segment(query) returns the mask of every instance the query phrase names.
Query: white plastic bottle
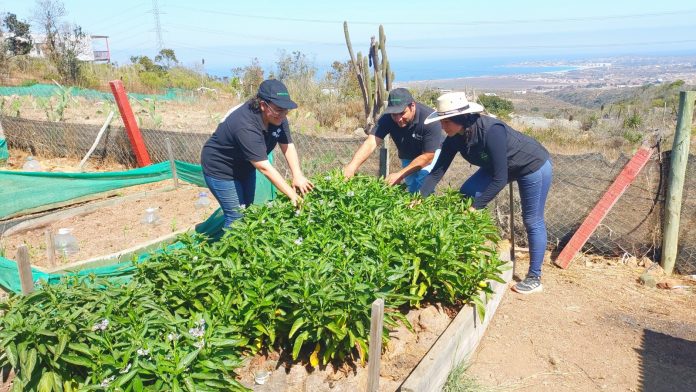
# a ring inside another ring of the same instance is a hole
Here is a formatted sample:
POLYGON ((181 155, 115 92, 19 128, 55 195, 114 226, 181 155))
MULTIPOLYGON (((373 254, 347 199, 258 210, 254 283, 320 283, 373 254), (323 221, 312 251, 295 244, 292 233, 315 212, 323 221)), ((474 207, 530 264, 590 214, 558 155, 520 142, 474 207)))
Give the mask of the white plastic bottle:
POLYGON ((210 206, 211 202, 208 196, 207 192, 200 192, 197 199, 195 203, 195 208, 198 209, 204 209, 210 206))
POLYGON ((25 163, 23 165, 23 171, 27 171, 32 172, 42 171, 42 168, 39 162, 32 156, 28 156, 26 159, 25 163))
POLYGON ((160 222, 159 216, 157 214, 157 208, 155 207, 148 207, 145 211, 145 213, 141 221, 142 223, 146 225, 150 225, 154 226, 159 224, 160 222))
POLYGON ((54 237, 54 244, 56 253, 60 255, 67 256, 77 253, 79 251, 79 247, 76 238, 72 234, 72 228, 59 228, 57 233, 54 237))

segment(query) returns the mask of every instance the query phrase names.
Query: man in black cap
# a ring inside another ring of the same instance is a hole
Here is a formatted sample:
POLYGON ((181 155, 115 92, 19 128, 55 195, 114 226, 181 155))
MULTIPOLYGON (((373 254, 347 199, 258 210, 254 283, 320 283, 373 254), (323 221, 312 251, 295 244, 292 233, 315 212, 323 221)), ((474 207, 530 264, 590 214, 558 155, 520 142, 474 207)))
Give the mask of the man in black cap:
POLYGON ((390 185, 400 184, 403 180, 411 193, 418 192, 424 179, 429 173, 437 158, 444 136, 439 124, 433 123, 425 125, 423 120, 435 110, 415 101, 409 91, 404 88, 396 88, 389 93, 387 107, 368 137, 356 152, 351 161, 343 170, 344 176, 348 178, 352 177, 358 169, 384 139, 386 135, 390 135, 398 150, 398 155, 402 163, 402 170, 388 175, 385 180, 390 185))
POLYGON ((241 218, 244 207, 253 203, 255 194, 256 169, 268 178, 274 186, 287 196, 296 205, 301 197, 297 193, 305 194, 313 188, 313 184, 302 174, 296 149, 292 141, 287 115, 289 110, 297 108, 297 104, 292 101, 285 85, 277 80, 265 80, 259 87, 256 97, 231 109, 205 144, 201 153, 201 163, 205 181, 214 196, 218 201, 225 216, 224 226, 228 227, 234 221, 241 218), (268 154, 279 144, 292 174, 292 186, 288 185, 284 178, 269 162, 268 154))

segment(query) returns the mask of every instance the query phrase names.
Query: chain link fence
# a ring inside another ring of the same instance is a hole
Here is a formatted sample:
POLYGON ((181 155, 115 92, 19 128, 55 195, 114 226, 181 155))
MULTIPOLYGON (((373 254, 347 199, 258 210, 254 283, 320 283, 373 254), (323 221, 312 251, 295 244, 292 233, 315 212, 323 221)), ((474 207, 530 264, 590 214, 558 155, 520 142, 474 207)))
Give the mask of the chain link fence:
MULTIPOLYGON (((669 153, 655 154, 615 205, 584 247, 582 252, 613 256, 632 255, 637 257, 646 256, 654 260, 660 257, 666 176, 669 166, 669 153)), ((621 155, 618 159, 608 159, 600 153, 575 155, 552 154, 554 177, 547 203, 546 214, 550 248, 560 250, 570 238, 631 157, 621 155)), ((45 122, 3 116, 1 119, 10 148, 20 149, 39 157, 67 157, 82 158, 93 144, 100 126, 45 122)), ((303 134, 295 131, 293 137, 305 174, 311 176, 346 165, 365 138, 360 136, 330 137, 303 134)), ((200 152, 210 133, 157 130, 144 129, 142 133, 152 161, 156 163, 168 160, 166 139, 171 143, 174 159, 194 163, 200 163, 200 152)), ((690 155, 684 194, 680 233, 680 247, 677 259, 677 271, 686 274, 696 274, 696 157, 690 155)), ((113 162, 135 167, 135 162, 125 130, 117 126, 109 126, 89 160, 96 163, 113 162)), ((477 169, 457 156, 438 188, 452 187, 456 189, 477 169)), ((509 236, 509 197, 507 188, 491 204, 490 208, 504 236, 509 236)), ((518 189, 514 185, 515 207, 515 233, 519 246, 526 246, 526 236, 520 213, 518 189)), ((360 172, 375 176, 379 174, 379 152, 375 151, 361 168, 360 172)), ((275 165, 285 177, 289 177, 289 169, 278 148, 275 153, 275 165)), ((389 143, 390 170, 398 170, 401 165, 392 142, 389 143)))

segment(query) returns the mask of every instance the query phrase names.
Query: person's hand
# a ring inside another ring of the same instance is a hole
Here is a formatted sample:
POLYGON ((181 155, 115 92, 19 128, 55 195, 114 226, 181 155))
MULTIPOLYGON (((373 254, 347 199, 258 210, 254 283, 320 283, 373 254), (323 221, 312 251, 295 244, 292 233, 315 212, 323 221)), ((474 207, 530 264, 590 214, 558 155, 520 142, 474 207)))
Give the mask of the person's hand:
POLYGON ((298 176, 297 178, 293 178, 292 184, 293 188, 297 189, 303 195, 307 193, 313 189, 314 188, 314 184, 305 177, 303 176, 298 176))
POLYGON ((351 165, 348 165, 344 167, 343 172, 344 178, 348 179, 354 176, 356 171, 351 165))
POLYGON ((401 176, 398 172, 396 173, 392 173, 388 175, 385 179, 385 181, 388 185, 392 186, 401 183, 402 179, 401 180, 401 176))
POLYGON ((290 197, 291 202, 294 208, 300 208, 304 200, 302 197, 296 194, 292 197, 290 197))

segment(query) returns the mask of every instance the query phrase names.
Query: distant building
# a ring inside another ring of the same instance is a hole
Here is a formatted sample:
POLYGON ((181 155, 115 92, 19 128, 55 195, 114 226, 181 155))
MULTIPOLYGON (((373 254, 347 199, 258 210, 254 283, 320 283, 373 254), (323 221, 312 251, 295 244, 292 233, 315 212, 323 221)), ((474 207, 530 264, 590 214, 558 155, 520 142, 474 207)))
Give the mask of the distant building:
POLYGON ((515 94, 522 95, 527 93, 527 91, 525 90, 516 90, 512 92, 515 94))
MULTIPOLYGON (((82 61, 91 62, 110 62, 110 52, 108 44, 108 36, 102 36, 95 35, 91 36, 86 36, 78 45, 78 53, 77 58, 82 61), (99 50, 94 49, 95 43, 99 50)), ((46 57, 46 35, 40 35, 32 34, 33 47, 29 54, 32 57, 42 58, 46 57)))
POLYGON ((484 93, 484 96, 488 96, 497 97, 497 94, 495 93, 484 93))

